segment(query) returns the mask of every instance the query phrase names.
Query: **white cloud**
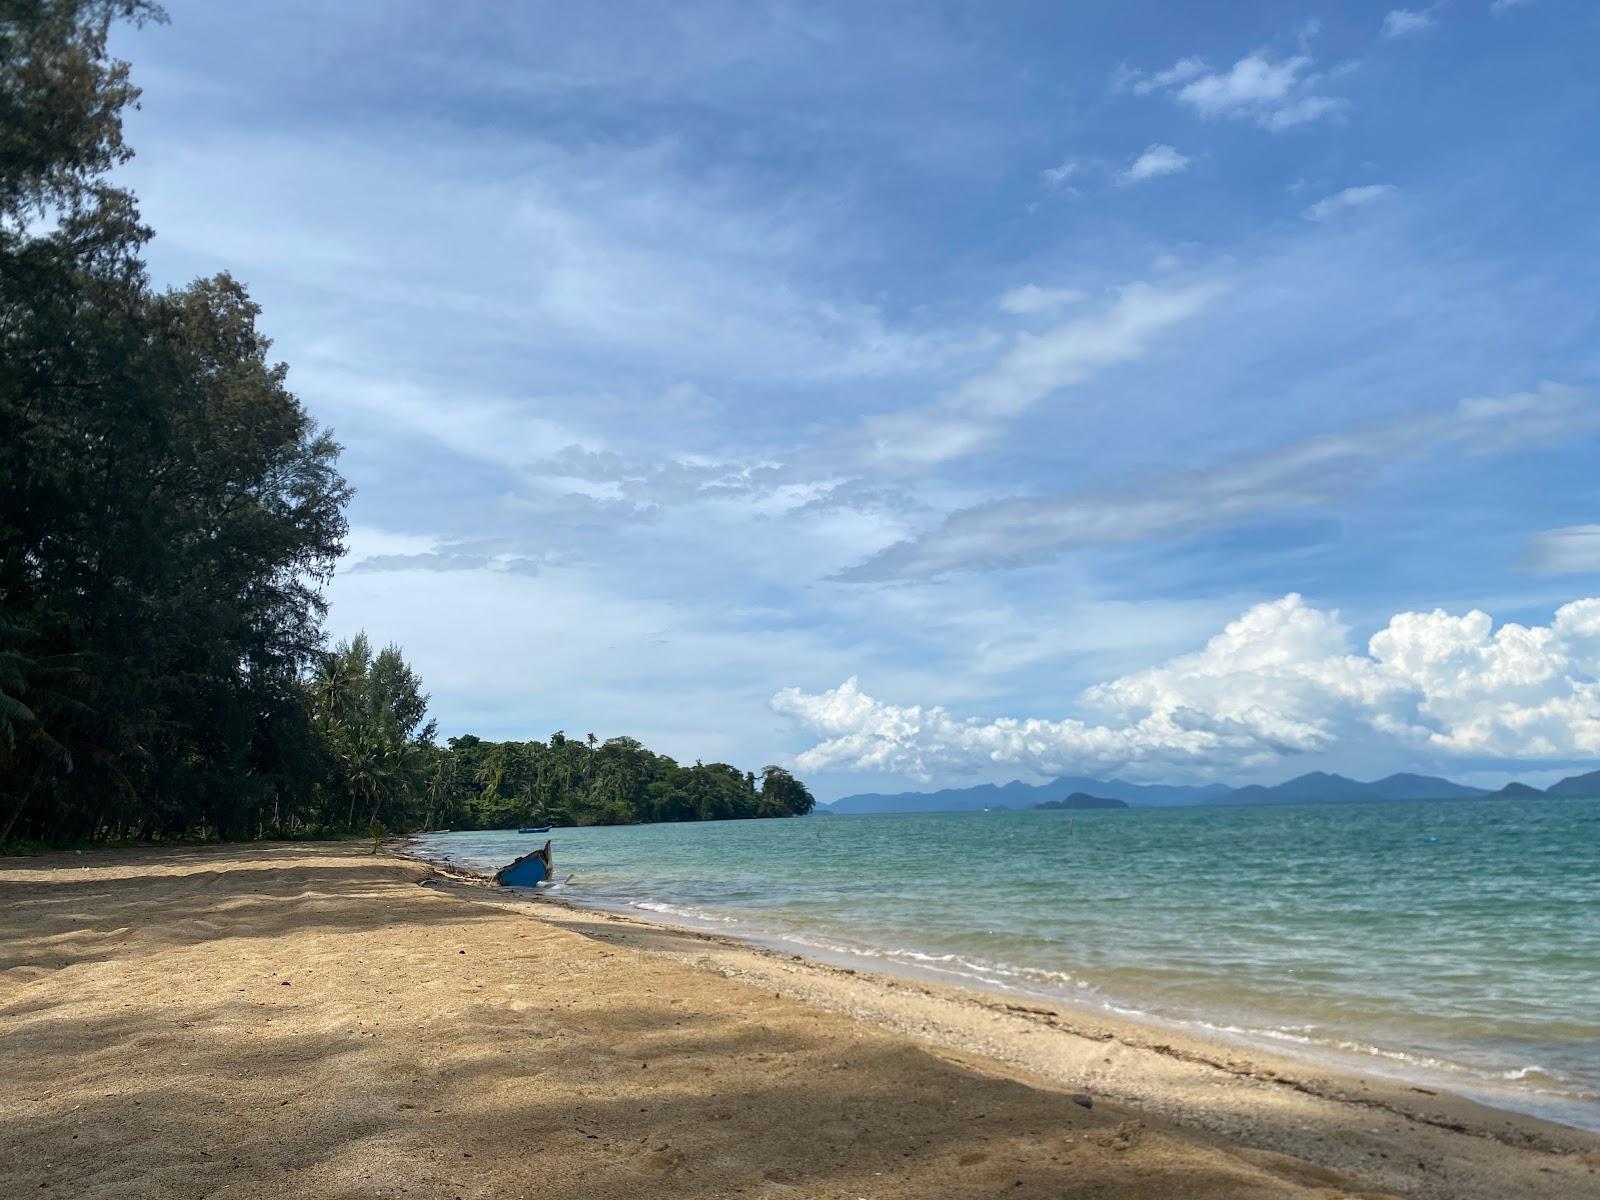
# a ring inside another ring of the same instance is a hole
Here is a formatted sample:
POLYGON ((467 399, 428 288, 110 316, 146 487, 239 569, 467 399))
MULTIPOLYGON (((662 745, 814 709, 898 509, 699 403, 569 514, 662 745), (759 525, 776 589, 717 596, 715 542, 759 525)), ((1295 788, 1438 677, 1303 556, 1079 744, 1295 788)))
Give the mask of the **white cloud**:
POLYGON ((1119 182, 1127 184, 1185 171, 1192 160, 1171 146, 1163 144, 1152 144, 1134 160, 1132 164, 1118 176, 1119 182))
POLYGON ((1535 570, 1556 573, 1585 572, 1600 573, 1600 523, 1564 527, 1541 532, 1530 538, 1528 565, 1535 570))
POLYGON ((1390 183, 1375 184, 1349 187, 1322 199, 1304 209, 1301 214, 1306 220, 1321 221, 1341 211, 1366 205, 1394 194, 1398 189, 1390 183))
POLYGON ((1197 315, 1224 290, 1218 283, 1203 283, 1166 289, 1138 281, 1119 289, 1114 300, 1100 310, 1038 334, 1023 333, 998 363, 960 388, 956 402, 961 409, 996 416, 1015 415, 1056 390, 1078 383, 1100 370, 1144 356, 1156 335, 1197 315))
POLYGON ((1136 94, 1145 95, 1153 92, 1185 83, 1205 73, 1208 69, 1204 61, 1196 57, 1188 57, 1178 61, 1169 69, 1146 76, 1140 76, 1131 82, 1131 88, 1136 94))
POLYGON ((1311 70, 1312 60, 1307 54, 1275 59, 1263 50, 1243 57, 1225 71, 1210 71, 1197 59, 1184 59, 1165 71, 1141 77, 1131 86, 1138 95, 1163 92, 1206 119, 1249 119, 1269 130, 1278 131, 1332 115, 1343 107, 1344 101, 1315 91, 1322 78, 1311 70))
POLYGON ((341 568, 351 566, 370 559, 393 555, 412 555, 428 553, 436 549, 436 539, 430 536, 384 530, 375 527, 352 524, 345 539, 346 550, 340 564, 341 568))
MULTIPOLYGON (((1055 392, 1081 383, 1106 369, 1145 357, 1159 335, 1202 312, 1224 289, 1220 283, 1210 282, 1165 288, 1136 281, 1115 291, 1114 298, 1099 308, 1037 333, 1020 332, 997 361, 938 402, 871 417, 863 422, 864 454, 878 466, 924 468, 975 453, 999 435, 1006 423, 1055 392)), ((1024 306, 1047 298, 1041 293, 1016 297, 1024 306)))
POLYGON ((868 695, 855 678, 820 694, 787 687, 772 698, 772 707, 822 737, 795 759, 804 771, 843 767, 892 771, 925 779, 940 771, 967 773, 1000 765, 1041 775, 1082 772, 1165 778, 1255 770, 1294 756, 1378 743, 1430 756, 1434 761, 1556 762, 1600 755, 1600 599, 1582 599, 1559 608, 1550 626, 1494 625, 1489 615, 1475 610, 1459 617, 1442 611, 1397 613, 1357 654, 1336 611, 1321 610, 1294 594, 1249 609, 1195 653, 1091 687, 1081 697, 1097 719, 957 718, 942 706, 892 705, 868 695))
POLYGON ((1275 108, 1260 119, 1263 126, 1271 131, 1276 132, 1310 122, 1335 113, 1344 107, 1344 101, 1323 95, 1310 95, 1275 108))
MULTIPOLYGON (((921 374, 917 335, 889 326, 876 309, 822 283, 830 253, 843 251, 847 237, 833 199, 819 193, 780 211, 753 212, 738 186, 694 170, 677 142, 572 149, 551 141, 478 131, 470 138, 425 122, 352 143, 329 128, 303 134, 146 136, 127 172, 149 219, 165 232, 153 248, 157 268, 179 279, 228 266, 266 297, 303 291, 281 343, 295 349, 293 319, 319 340, 368 341, 386 373, 412 382, 452 356, 496 358, 510 344, 537 358, 534 388, 595 379, 594 361, 625 359, 641 368, 711 381, 763 382, 921 374), (369 206, 375 179, 388 181, 385 205, 369 206), (365 313, 360 323, 337 319, 352 304, 365 313)), ((347 346, 337 346, 330 361, 348 365, 347 346)), ((298 371, 311 358, 301 346, 294 357, 298 371)))
POLYGON ((1040 178, 1047 186, 1053 189, 1072 190, 1064 187, 1068 181, 1083 170, 1083 165, 1075 160, 1069 159, 1053 167, 1048 168, 1040 172, 1040 178))
POLYGON ((1210 470, 1167 472, 1151 479, 1136 479, 1105 491, 997 500, 952 512, 936 527, 884 549, 843 574, 848 580, 927 579, 958 571, 1017 566, 1051 560, 1071 551, 1158 538, 1182 538, 1264 514, 1326 505, 1364 485, 1390 464, 1449 447, 1466 454, 1506 453, 1521 446, 1570 435, 1596 424, 1596 407, 1585 393, 1561 385, 1545 384, 1510 396, 1466 399, 1449 412, 1408 417, 1364 430, 1318 436, 1210 470))
POLYGON ((1436 19, 1427 11, 1396 9, 1387 13, 1382 24, 1382 35, 1387 38, 1395 38, 1416 34, 1432 28, 1436 23, 1436 19))
POLYGON ((1258 53, 1239 59, 1228 72, 1209 74, 1189 82, 1178 93, 1178 99, 1206 117, 1231 116, 1284 102, 1300 83, 1300 76, 1312 60, 1306 56, 1297 56, 1275 62, 1258 53))
POLYGON ((999 300, 999 307, 1004 311, 1013 315, 1026 316, 1049 312, 1088 300, 1088 293, 1080 289, 1070 288, 1047 288, 1032 284, 1027 284, 1007 291, 999 300))

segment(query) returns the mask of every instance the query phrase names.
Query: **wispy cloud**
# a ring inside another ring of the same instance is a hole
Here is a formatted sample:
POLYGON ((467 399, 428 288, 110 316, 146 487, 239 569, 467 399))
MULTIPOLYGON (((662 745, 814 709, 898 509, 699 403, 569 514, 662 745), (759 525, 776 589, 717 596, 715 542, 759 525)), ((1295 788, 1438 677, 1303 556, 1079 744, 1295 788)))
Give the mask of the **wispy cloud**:
POLYGON ((997 500, 951 512, 940 525, 914 538, 886 548, 841 575, 855 581, 925 579, 965 570, 1017 567, 1047 561, 1076 550, 1156 539, 1183 538, 1266 514, 1326 505, 1367 483, 1390 464, 1445 449, 1468 454, 1496 454, 1594 428, 1599 412, 1586 392, 1547 383, 1534 390, 1506 396, 1466 400, 1448 413, 1412 416, 1363 430, 1315 437, 1214 469, 1168 473, 1134 480, 1108 490, 997 500))
POLYGON ((1369 185, 1351 186, 1318 201, 1303 210, 1301 215, 1307 220, 1322 221, 1342 211, 1367 205, 1395 194, 1398 190, 1394 185, 1387 183, 1369 185))
POLYGON ((1552 573, 1600 573, 1600 523, 1565 527, 1540 532, 1530 538, 1526 565, 1535 570, 1552 573))
POLYGON ((1047 188, 1060 190, 1068 190, 1067 183, 1083 171, 1083 163, 1070 159, 1040 172, 1040 178, 1047 188))
POLYGON ((1197 315, 1224 290, 1220 283, 1208 282, 1169 288, 1138 282, 1120 289, 1111 301, 1099 309, 1038 334, 1023 333, 994 366, 958 389, 956 404, 962 410, 990 416, 1013 416, 1055 391, 1082 382, 1096 372, 1144 356, 1160 333, 1197 315))
POLYGON ((1085 290, 1074 288, 1049 288, 1031 284, 1026 284, 1008 291, 1002 295, 998 303, 1002 310, 1011 314, 1025 316, 1054 311, 1064 307, 1081 303, 1090 297, 1085 290))
MULTIPOLYGON (((877 463, 924 467, 971 455, 990 443, 1012 420, 1048 396, 1081 383, 1110 368, 1137 360, 1150 353, 1161 334, 1197 316, 1226 289, 1219 281, 1204 282, 1165 288, 1142 282, 1127 284, 1099 307, 1039 332, 1019 332, 992 364, 931 405, 919 406, 869 418, 862 427, 869 457, 877 463)), ((1016 297, 1024 306, 1047 299, 1042 291, 1016 297)))
POLYGON ((1184 171, 1191 164, 1191 159, 1171 146, 1163 144, 1153 144, 1140 154, 1117 178, 1120 183, 1129 184, 1184 171))
POLYGON ((1135 73, 1126 83, 1135 94, 1144 95, 1167 88, 1183 84, 1206 73, 1208 68, 1204 61, 1195 57, 1181 59, 1168 69, 1144 77, 1135 73))
POLYGON ((1382 35, 1390 39, 1414 35, 1433 28, 1436 24, 1436 18, 1427 10, 1415 10, 1395 9, 1386 14, 1382 24, 1382 35))
POLYGON ((336 636, 360 626, 402 641, 428 679, 446 729, 525 735, 573 723, 646 736, 670 720, 663 750, 768 762, 789 746, 764 702, 784 682, 819 690, 857 673, 888 697, 931 697, 1008 713, 1195 646, 1256 595, 1280 595, 1314 579, 1346 604, 1412 606, 1418 578, 1443 597, 1549 599, 1566 576, 1506 571, 1531 530, 1541 570, 1582 561, 1582 506, 1584 437, 1493 460, 1492 487, 1464 487, 1465 457, 1538 422, 1549 407, 1477 417, 1482 447, 1418 426, 1413 471, 1312 436, 1320 430, 1380 431, 1399 409, 1508 390, 1533 361, 1554 378, 1588 379, 1582 219, 1539 198, 1586 167, 1549 119, 1582 78, 1557 29, 1512 16, 1531 64, 1511 96, 1553 134, 1521 146, 1469 82, 1496 49, 1480 38, 1357 81, 1334 65, 1358 29, 1341 19, 1320 36, 1290 17, 1269 42, 1241 6, 1172 6, 1161 57, 1089 99, 1046 64, 1099 80, 1131 46, 1086 28, 1070 48, 1043 41, 1026 11, 995 12, 982 54, 942 7, 634 4, 625 37, 595 5, 499 11, 471 3, 442 24, 380 0, 329 5, 311 53, 297 51, 295 6, 188 5, 172 26, 128 34, 124 47, 147 94, 128 131, 139 154, 123 171, 156 230, 151 271, 162 286, 228 267, 249 282, 296 391, 346 448, 341 467, 357 488, 350 553, 330 589, 336 636), (1406 193, 1318 222, 1293 215, 1346 185, 1390 179, 1406 193), (1260 130, 1327 130, 1349 96, 1375 119, 1291 153, 1260 130), (840 586, 830 580, 864 564, 893 587, 840 586), (1459 174, 1517 149, 1529 170, 1459 174), (1161 145, 1195 160, 1163 183, 1161 145), (1396 138, 1413 148, 1402 179, 1383 145, 1396 138), (1436 112, 1405 103, 1415 84, 1440 100, 1436 112), (1415 520, 1375 519, 1379 495, 1415 520), (1298 173, 1316 182, 1290 200, 1280 186, 1298 173), (263 52, 244 60, 226 50, 254 37, 263 52))

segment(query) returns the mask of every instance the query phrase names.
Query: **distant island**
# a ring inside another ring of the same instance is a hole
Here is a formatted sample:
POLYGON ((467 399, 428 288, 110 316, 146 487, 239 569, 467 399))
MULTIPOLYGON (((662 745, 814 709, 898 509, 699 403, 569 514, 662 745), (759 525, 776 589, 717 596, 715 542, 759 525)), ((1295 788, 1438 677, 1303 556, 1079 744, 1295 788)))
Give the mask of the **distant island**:
POLYGON ((1471 800, 1488 799, 1533 800, 1548 797, 1600 797, 1600 769, 1566 778, 1544 790, 1516 781, 1498 790, 1461 784, 1439 777, 1400 772, 1368 783, 1328 772, 1310 772, 1275 785, 1232 786, 1217 782, 1192 785, 1135 784, 1120 780, 1065 775, 1042 785, 1017 781, 923 792, 853 794, 816 809, 837 814, 1068 808, 1075 795, 1103 801, 1091 807, 1108 807, 1107 800, 1129 807, 1196 805, 1263 805, 1378 802, 1414 800, 1471 800))
POLYGON ((1125 801, 1113 798, 1095 796, 1082 792, 1075 792, 1062 799, 1045 801, 1032 806, 1036 810, 1083 810, 1106 809, 1126 809, 1131 806, 1125 801))
POLYGON ((1486 799, 1505 799, 1526 798, 1542 796, 1547 794, 1539 789, 1520 782, 1510 782, 1498 791, 1490 794, 1486 799))

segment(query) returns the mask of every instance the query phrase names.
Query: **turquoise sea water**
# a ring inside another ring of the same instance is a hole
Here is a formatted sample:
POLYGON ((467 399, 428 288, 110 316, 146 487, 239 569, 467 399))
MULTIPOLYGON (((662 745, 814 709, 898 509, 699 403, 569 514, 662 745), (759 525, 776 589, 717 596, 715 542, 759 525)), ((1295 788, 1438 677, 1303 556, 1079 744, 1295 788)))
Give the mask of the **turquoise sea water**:
MULTIPOLYGON (((1448 1088, 1501 1105, 1600 1130, 1600 800, 1543 800, 1529 804, 1489 801, 1287 807, 849 816, 554 831, 557 888, 572 901, 645 913, 861 963, 1191 1025, 1220 1036, 1448 1088)), ((430 835, 424 852, 481 868, 501 865, 544 839, 509 832, 430 835)))

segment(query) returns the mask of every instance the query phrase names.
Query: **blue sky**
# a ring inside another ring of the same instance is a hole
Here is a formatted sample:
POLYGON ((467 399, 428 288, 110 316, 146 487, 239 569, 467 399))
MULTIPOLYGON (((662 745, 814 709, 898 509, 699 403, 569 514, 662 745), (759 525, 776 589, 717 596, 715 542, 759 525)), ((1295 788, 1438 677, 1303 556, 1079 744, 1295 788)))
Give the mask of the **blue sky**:
POLYGON ((400 642, 428 683, 445 734, 628 733, 681 758, 796 765, 820 795, 1083 771, 1150 780, 1275 780, 1303 770, 1438 770, 1462 779, 1547 781, 1600 758, 1600 261, 1598 8, 1584 0, 1454 0, 1408 11, 1383 4, 602 4, 178 3, 168 24, 118 36, 145 91, 126 174, 157 233, 151 268, 166 283, 228 268, 250 285, 298 394, 346 447, 342 466, 356 487, 349 555, 330 591, 332 631, 400 642))

